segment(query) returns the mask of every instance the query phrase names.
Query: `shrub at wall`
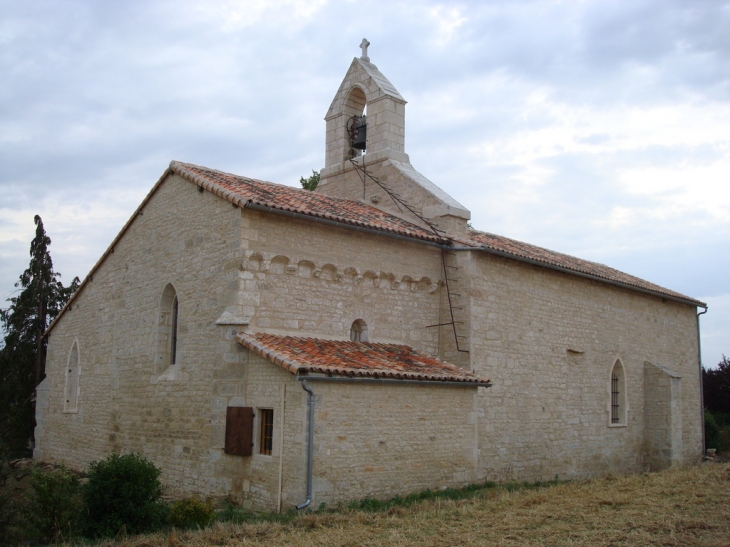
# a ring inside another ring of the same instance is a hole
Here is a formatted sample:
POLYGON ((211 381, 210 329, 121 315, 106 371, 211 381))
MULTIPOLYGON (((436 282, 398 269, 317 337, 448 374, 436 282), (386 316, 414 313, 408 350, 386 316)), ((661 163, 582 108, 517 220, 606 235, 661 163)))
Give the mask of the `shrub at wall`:
POLYGON ((89 467, 88 481, 84 488, 84 499, 87 516, 86 534, 92 537, 112 536, 121 533, 136 534, 154 530, 162 525, 166 519, 166 506, 161 502, 162 488, 159 478, 160 471, 154 464, 139 454, 130 454, 124 455, 112 454, 106 459, 91 463, 89 467))
POLYGON ((53 541, 72 538, 79 534, 83 504, 80 482, 78 476, 68 471, 64 466, 48 471, 42 471, 37 468, 33 468, 30 481, 31 488, 28 498, 28 525, 45 539, 53 541))
POLYGON ((195 497, 190 497, 175 502, 170 506, 168 519, 169 523, 178 528, 184 529, 195 528, 203 528, 209 525, 217 516, 212 504, 208 501, 204 502, 195 497))

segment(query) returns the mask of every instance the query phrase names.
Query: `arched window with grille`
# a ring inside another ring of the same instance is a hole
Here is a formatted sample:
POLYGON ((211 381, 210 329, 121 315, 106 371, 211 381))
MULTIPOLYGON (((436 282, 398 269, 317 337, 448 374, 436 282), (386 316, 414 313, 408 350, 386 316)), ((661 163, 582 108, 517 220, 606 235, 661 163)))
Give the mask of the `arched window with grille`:
POLYGON ((621 426, 626 425, 627 413, 626 380, 624 368, 620 360, 616 360, 611 370, 610 381, 609 421, 609 425, 614 426, 621 426))
POLYGON ((177 360, 178 323, 179 303, 177 296, 175 295, 172 306, 172 312, 170 336, 171 340, 170 345, 170 365, 176 364, 177 360))

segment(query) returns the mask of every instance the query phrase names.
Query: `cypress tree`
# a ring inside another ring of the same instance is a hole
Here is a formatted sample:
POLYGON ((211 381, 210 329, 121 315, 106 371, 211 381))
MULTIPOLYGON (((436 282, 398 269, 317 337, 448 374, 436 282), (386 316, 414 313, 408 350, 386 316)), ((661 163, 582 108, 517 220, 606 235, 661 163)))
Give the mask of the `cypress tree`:
POLYGON ((36 225, 36 233, 30 247, 30 264, 14 285, 21 290, 18 295, 9 299, 10 307, 0 311, 0 318, 5 336, 3 346, 0 350, 0 454, 9 457, 27 456, 33 446, 33 432, 35 425, 35 405, 36 387, 43 379, 47 341, 44 335, 46 329, 78 287, 79 277, 74 278, 68 287, 63 286, 60 273, 54 272, 49 249, 51 241, 45 232, 41 217, 37 215, 33 218, 36 225))

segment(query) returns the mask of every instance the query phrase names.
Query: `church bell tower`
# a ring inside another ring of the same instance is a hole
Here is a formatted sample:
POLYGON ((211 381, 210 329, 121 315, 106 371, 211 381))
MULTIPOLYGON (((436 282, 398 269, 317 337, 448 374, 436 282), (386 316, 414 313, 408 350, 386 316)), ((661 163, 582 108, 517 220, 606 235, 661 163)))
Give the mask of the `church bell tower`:
POLYGON ((405 100, 393 85, 370 60, 367 50, 370 43, 364 38, 361 44, 362 56, 354 58, 326 114, 326 144, 325 165, 320 174, 321 180, 316 192, 333 196, 359 200, 419 225, 424 225, 424 218, 444 232, 465 235, 467 230, 466 223, 471 216, 468 210, 413 168, 405 151, 405 100), (400 196, 419 214, 414 215, 394 202, 393 194, 400 196))

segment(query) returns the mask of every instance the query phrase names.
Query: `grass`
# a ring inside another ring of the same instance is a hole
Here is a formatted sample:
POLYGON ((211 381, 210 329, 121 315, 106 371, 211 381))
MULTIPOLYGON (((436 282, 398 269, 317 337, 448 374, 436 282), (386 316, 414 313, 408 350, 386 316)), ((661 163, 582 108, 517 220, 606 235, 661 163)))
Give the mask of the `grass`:
POLYGON ((471 545, 520 546, 599 546, 730 547, 730 463, 713 463, 656 473, 627 476, 609 476, 595 480, 537 485, 486 485, 442 492, 427 492, 387 501, 364 500, 346 507, 296 515, 272 516, 242 523, 220 522, 202 531, 174 531, 98 543, 97 547, 197 547, 210 546, 249 547, 279 545, 302 547, 319 546, 467 546, 471 545))

